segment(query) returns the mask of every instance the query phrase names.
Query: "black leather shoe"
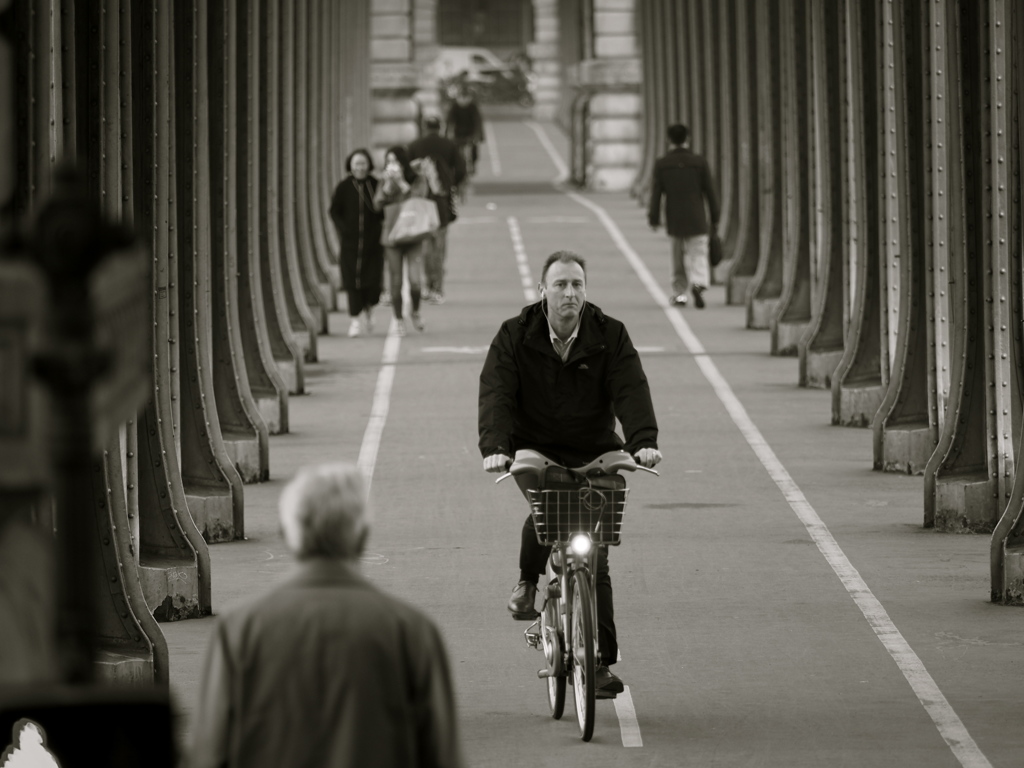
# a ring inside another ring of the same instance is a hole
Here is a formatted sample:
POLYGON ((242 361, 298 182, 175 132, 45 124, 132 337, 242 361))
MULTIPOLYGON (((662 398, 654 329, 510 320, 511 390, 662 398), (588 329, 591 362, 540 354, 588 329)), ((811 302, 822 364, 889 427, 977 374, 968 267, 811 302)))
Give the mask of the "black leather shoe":
POLYGON ((694 298, 694 304, 699 309, 703 309, 705 306, 705 302, 703 298, 704 288, 700 286, 693 286, 691 290, 694 298))
POLYGON ((539 617, 539 613, 533 608, 537 591, 537 585, 526 581, 520 581, 514 589, 508 604, 508 609, 516 620, 531 620, 539 617))
POLYGON ((596 698, 615 698, 618 693, 624 692, 624 683, 605 665, 601 665, 597 667, 595 677, 596 698))

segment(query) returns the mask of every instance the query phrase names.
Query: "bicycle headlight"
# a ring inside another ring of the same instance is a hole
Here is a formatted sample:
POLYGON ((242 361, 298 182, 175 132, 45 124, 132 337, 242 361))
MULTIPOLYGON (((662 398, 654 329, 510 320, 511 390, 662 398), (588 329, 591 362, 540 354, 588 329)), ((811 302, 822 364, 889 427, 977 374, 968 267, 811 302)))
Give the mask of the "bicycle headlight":
POLYGON ((592 550, 592 540, 587 534, 579 533, 572 536, 570 540, 570 548, 573 553, 580 556, 585 556, 592 550))

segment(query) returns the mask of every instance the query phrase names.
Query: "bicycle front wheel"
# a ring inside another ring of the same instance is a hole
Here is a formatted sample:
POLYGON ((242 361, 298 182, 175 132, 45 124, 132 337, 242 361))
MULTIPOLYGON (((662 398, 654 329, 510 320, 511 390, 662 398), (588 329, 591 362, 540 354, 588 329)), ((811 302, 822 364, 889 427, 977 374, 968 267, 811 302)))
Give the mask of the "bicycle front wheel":
POLYGON ((589 574, 581 569, 573 572, 572 589, 572 675, 577 717, 582 740, 587 742, 592 738, 594 727, 596 703, 595 675, 597 639, 596 630, 596 622, 589 574))

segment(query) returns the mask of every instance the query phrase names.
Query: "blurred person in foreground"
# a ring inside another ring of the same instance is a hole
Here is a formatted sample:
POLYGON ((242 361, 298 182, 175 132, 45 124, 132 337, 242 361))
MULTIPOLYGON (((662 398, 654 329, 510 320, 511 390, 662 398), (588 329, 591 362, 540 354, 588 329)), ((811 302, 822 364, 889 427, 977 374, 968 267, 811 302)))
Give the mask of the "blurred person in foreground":
POLYGON ((673 124, 666 129, 671 150, 655 162, 648 214, 650 228, 656 231, 660 225, 662 196, 665 198, 665 225, 672 242, 672 303, 681 306, 687 305, 687 290, 691 291, 696 308, 703 309, 705 305, 704 294, 710 284, 709 245, 711 232, 718 228, 719 206, 709 166, 705 158, 688 148, 689 129, 683 124, 673 124))
POLYGON ((373 332, 372 311, 379 300, 383 279, 384 259, 381 241, 383 214, 375 208, 373 201, 379 182, 372 176, 373 162, 367 149, 356 149, 346 159, 345 168, 349 175, 336 186, 330 208, 330 216, 337 230, 341 246, 339 263, 351 321, 347 336, 352 337, 373 332))
POLYGON ((454 696, 447 656, 438 628, 422 612, 380 591, 359 574, 358 562, 371 528, 364 481, 358 468, 350 464, 327 464, 302 469, 283 491, 278 505, 284 540, 298 563, 292 577, 246 606, 223 615, 212 630, 192 736, 191 768, 280 768, 284 766, 373 766, 377 768, 464 766, 456 729, 454 696))

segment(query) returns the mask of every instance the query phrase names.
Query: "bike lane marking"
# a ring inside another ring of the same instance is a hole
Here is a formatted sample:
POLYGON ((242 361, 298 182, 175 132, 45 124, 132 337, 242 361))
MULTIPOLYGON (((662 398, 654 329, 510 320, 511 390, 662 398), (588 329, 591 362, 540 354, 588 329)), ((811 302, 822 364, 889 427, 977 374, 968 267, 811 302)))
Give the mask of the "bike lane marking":
POLYGON ((532 303, 538 300, 537 291, 534 284, 517 217, 509 216, 507 220, 509 231, 525 297, 528 302, 532 303))
POLYGON ((681 314, 670 305, 668 297, 605 209, 596 203, 574 192, 563 192, 568 197, 595 214, 651 296, 660 307, 740 431, 863 615, 906 679, 943 739, 964 768, 993 768, 920 659, 892 621, 884 607, 872 592, 760 432, 681 314))
POLYGON ((364 434, 357 463, 365 478, 367 499, 369 498, 374 470, 382 435, 389 411, 391 392, 395 376, 397 358, 402 339, 395 332, 395 321, 392 320, 383 348, 382 356, 370 414, 364 434))
POLYGON ((502 168, 495 137, 486 120, 483 125, 485 142, 493 176, 500 176, 502 173, 502 168))
POLYGON ((569 178, 570 175, 568 167, 541 126, 537 122, 530 120, 523 123, 532 130, 556 167, 558 178, 552 183, 557 184, 569 178))

